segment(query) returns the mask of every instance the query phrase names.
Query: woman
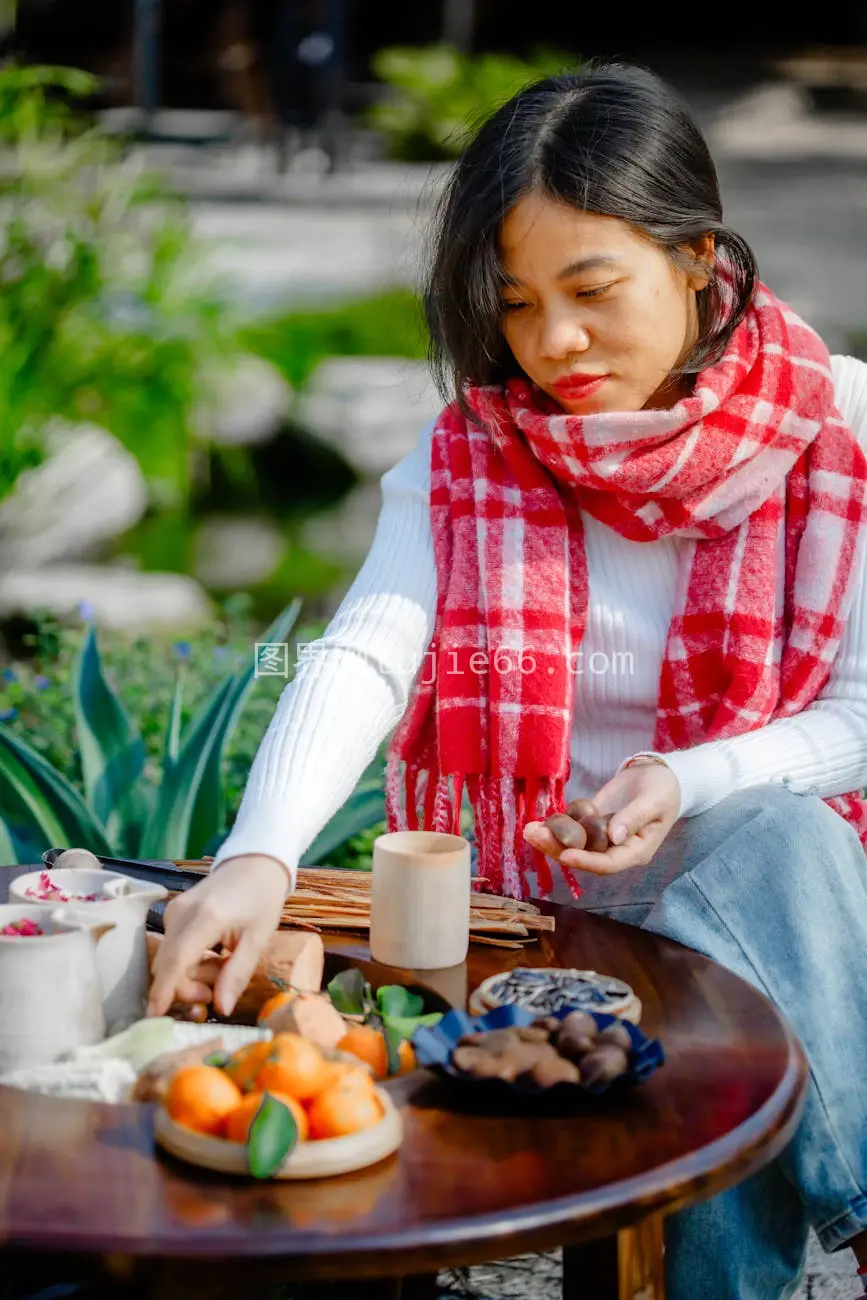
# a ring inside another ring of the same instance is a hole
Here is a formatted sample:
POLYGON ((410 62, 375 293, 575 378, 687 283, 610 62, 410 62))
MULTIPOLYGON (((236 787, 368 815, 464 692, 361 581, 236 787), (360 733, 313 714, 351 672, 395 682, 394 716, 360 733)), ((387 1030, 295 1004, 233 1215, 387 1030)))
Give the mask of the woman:
POLYGON ((482 870, 509 893, 548 892, 677 939, 715 958, 764 990, 788 1015, 811 1057, 811 1093, 798 1135, 781 1159, 743 1185, 671 1220, 667 1261, 673 1297, 779 1297, 793 1294, 811 1224, 829 1251, 848 1244, 867 1262, 867 1161, 864 1041, 867 816, 858 792, 867 782, 867 602, 864 577, 867 366, 828 354, 820 339, 758 279, 751 249, 723 223, 716 176, 705 142, 682 101, 648 71, 604 64, 526 88, 484 125, 456 169, 440 210, 425 302, 437 371, 451 402, 415 450, 383 478, 383 506, 373 547, 349 595, 285 693, 253 767, 239 818, 207 881, 170 905, 151 1006, 160 1012, 183 986, 203 949, 220 940, 234 951, 216 982, 216 1005, 230 1009, 274 925, 301 852, 348 795, 382 739, 399 720, 389 757, 388 821, 452 828, 465 789, 470 797, 482 870), (591 796, 609 819, 610 849, 590 854, 554 818, 574 796, 591 796))

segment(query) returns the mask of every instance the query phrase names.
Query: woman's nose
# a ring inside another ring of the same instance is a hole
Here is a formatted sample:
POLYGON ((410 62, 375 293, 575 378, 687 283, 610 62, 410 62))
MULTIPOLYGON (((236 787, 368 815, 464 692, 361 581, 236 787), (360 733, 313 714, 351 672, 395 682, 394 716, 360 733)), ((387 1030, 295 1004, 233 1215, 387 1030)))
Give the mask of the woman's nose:
POLYGON ((554 359, 561 359, 573 354, 580 354, 586 352, 590 345, 590 337, 585 327, 579 321, 569 317, 560 315, 546 320, 541 327, 539 347, 541 355, 554 359))

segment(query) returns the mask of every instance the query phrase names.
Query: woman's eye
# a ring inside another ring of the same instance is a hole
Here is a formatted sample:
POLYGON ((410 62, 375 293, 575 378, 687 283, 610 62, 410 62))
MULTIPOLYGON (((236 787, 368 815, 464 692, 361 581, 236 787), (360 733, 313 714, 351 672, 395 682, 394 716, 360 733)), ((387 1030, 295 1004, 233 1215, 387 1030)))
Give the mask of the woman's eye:
POLYGON ((598 297, 612 287, 611 285, 604 285, 592 289, 577 291, 576 296, 580 298, 591 298, 598 297))
POLYGON ((519 301, 502 301, 501 306, 504 312, 511 312, 522 309, 526 304, 519 301))

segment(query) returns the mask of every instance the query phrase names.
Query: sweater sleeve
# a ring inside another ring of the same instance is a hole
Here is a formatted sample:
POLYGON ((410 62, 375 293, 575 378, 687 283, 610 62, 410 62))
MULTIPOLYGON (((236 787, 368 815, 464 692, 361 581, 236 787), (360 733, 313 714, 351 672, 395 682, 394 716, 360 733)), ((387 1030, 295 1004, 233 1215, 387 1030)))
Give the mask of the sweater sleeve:
POLYGON ((421 433, 416 448, 381 478, 382 502, 374 539, 362 567, 321 638, 303 647, 294 677, 282 693, 252 765, 235 824, 215 857, 212 870, 232 857, 253 853, 274 857, 286 867, 294 889, 298 860, 328 821, 347 799, 382 742, 400 719, 433 632, 437 585, 429 506, 431 422, 421 433))
MULTIPOLYGON (((733 792, 766 783, 782 783, 797 793, 813 793, 825 798, 867 786, 867 541, 862 530, 856 564, 853 601, 838 651, 827 682, 815 700, 798 715, 774 721, 754 731, 734 737, 664 754, 654 754, 675 772, 681 788, 680 817, 702 813, 733 792)), ((867 365, 851 357, 833 357, 832 363, 838 409, 863 447, 867 448, 867 365)))

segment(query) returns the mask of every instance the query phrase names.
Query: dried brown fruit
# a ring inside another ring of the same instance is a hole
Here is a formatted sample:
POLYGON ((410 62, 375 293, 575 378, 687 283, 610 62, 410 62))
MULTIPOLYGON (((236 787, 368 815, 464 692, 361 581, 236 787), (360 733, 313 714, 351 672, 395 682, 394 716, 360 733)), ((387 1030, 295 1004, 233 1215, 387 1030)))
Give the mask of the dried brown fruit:
POLYGON ((573 1084, 580 1082, 581 1077, 579 1068, 572 1062, 555 1053, 551 1058, 547 1056, 538 1062, 529 1073, 529 1077, 538 1085, 542 1087, 548 1087, 565 1082, 573 1084))
POLYGON ((628 1053, 632 1050, 632 1041, 626 1027, 619 1023, 614 1023, 606 1028, 599 1031, 596 1040, 599 1045, 611 1043, 621 1048, 628 1053))
POLYGON ((596 1047, 584 1057, 581 1063, 582 1082, 591 1087, 610 1082, 626 1072, 628 1068, 627 1052, 613 1044, 606 1044, 596 1047))
POLYGON ((528 1026, 518 1027, 516 1031, 517 1036, 520 1041, 530 1043, 548 1043, 550 1038, 550 1031, 542 1026, 533 1024, 528 1026))
POLYGON ((586 1012, 576 1010, 571 1012, 557 1023, 559 1030, 593 1038, 597 1033, 597 1023, 594 1017, 586 1012))

